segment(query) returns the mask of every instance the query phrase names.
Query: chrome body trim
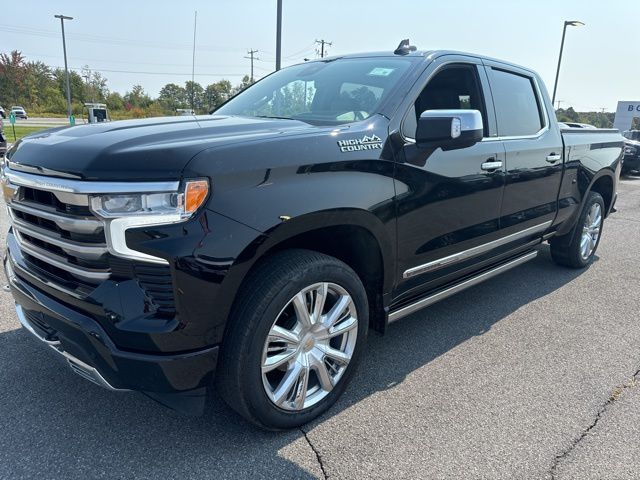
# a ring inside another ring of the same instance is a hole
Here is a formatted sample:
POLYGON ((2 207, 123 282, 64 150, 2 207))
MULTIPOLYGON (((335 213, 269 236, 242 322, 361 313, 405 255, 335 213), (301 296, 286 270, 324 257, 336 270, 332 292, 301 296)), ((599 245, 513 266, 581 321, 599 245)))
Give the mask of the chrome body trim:
POLYGON ((73 180, 62 178, 51 177, 16 171, 6 167, 4 174, 12 184, 53 192, 63 192, 77 194, 109 194, 132 193, 177 192, 179 188, 179 181, 155 182, 105 182, 73 180))
MULTIPOLYGON (((44 278, 35 275, 31 272, 27 270, 20 268, 20 276, 28 276, 29 278, 37 283, 41 283, 49 287, 57 290, 78 299, 84 299, 85 297, 76 292, 62 286, 44 278)), ((14 279, 16 276, 13 269, 17 266, 13 257, 15 252, 9 250, 10 254, 8 255, 7 264, 6 262, 8 272, 10 271, 14 279)))
POLYGON ((106 280, 110 277, 110 270, 100 270, 76 267, 65 259, 53 253, 28 243, 21 237, 20 233, 16 229, 15 237, 21 250, 34 257, 53 266, 69 272, 73 275, 93 282, 98 282, 106 280))
POLYGON ((36 166, 23 165, 9 160, 7 162, 7 166, 13 170, 20 171, 26 173, 31 173, 39 175, 43 175, 66 178, 81 180, 80 176, 42 167, 36 166))
POLYGON ((19 321, 23 327, 41 341, 46 344, 54 347, 60 345, 61 342, 59 340, 51 341, 53 340, 48 340, 37 332, 29 322, 27 319, 23 309, 19 304, 15 304, 16 312, 19 321))
POLYGON ((488 161, 481 164, 481 169, 487 171, 495 170, 498 169, 502 168, 503 163, 501 162, 503 161, 488 161))
POLYGON ((44 209, 44 207, 36 208, 27 205, 23 203, 17 203, 13 201, 8 204, 9 209, 16 210, 31 215, 43 218, 53 222, 59 227, 65 230, 83 234, 95 234, 103 229, 103 224, 98 218, 93 219, 89 217, 77 217, 56 213, 51 210, 44 209))
POLYGON ((37 333, 26 317, 23 309, 19 304, 15 304, 17 316, 22 326, 39 340, 51 347, 53 351, 62 356, 67 362, 73 372, 97 385, 112 391, 128 391, 125 389, 119 389, 111 385, 100 373, 96 368, 83 362, 67 352, 61 349, 61 341, 49 341, 37 333))
POLYGON ((478 284, 508 270, 524 263, 536 257, 539 252, 533 251, 509 262, 443 290, 434 294, 421 299, 396 311, 392 311, 388 316, 388 322, 391 323, 419 310, 435 303, 468 288, 478 284))
POLYGON ((533 234, 544 231, 552 225, 552 221, 548 221, 543 223, 506 236, 490 242, 435 260, 406 270, 403 274, 404 279, 412 278, 417 275, 442 268, 471 258, 485 253, 493 249, 533 234))
POLYGON ((12 223, 14 230, 21 234, 23 233, 39 240, 59 247, 68 253, 73 252, 74 256, 92 260, 98 260, 108 252, 106 244, 96 244, 80 243, 62 238, 60 235, 53 232, 40 229, 17 218, 12 218, 12 223))
MULTIPOLYGON (((150 215, 115 218, 103 218, 99 216, 80 216, 63 214, 52 207, 18 200, 18 187, 25 187, 52 193, 62 203, 80 206, 90 206, 91 194, 151 193, 156 192, 177 192, 180 185, 178 181, 168 182, 94 182, 44 176, 13 170, 9 167, 4 169, 3 176, 4 189, 14 189, 11 199, 7 201, 12 222, 16 227, 17 236, 21 249, 28 243, 19 238, 20 231, 37 239, 52 244, 77 257, 92 260, 100 259, 107 251, 118 257, 158 264, 169 265, 167 260, 128 248, 125 233, 130 228, 178 223, 184 220, 180 215, 150 215), (27 226, 27 222, 20 222, 12 210, 18 211, 53 222, 60 228, 67 231, 81 234, 94 235, 104 230, 106 244, 83 244, 79 242, 68 241, 59 235, 40 232, 37 228, 27 226)), ((89 270, 83 275, 78 272, 84 269, 61 267, 61 258, 50 253, 51 261, 38 255, 40 249, 27 245, 26 252, 59 268, 65 268, 74 274, 95 280, 103 280, 109 277, 107 274, 89 270)))

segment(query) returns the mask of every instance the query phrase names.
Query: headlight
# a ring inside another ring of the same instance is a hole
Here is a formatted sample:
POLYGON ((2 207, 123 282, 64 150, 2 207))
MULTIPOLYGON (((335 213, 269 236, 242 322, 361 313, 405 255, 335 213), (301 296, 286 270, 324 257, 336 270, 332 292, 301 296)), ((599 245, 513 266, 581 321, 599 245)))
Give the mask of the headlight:
POLYGON ((628 146, 624 148, 624 153, 627 154, 632 155, 636 153, 636 148, 634 147, 628 146))
POLYGON ((105 235, 109 251, 116 256, 158 263, 168 263, 163 259, 130 249, 127 245, 125 236, 126 230, 139 227, 167 225, 184 221, 191 217, 195 211, 202 206, 209 192, 209 184, 207 180, 198 179, 186 182, 181 192, 165 192, 138 194, 109 194, 92 196, 90 202, 92 212, 105 221, 105 235))

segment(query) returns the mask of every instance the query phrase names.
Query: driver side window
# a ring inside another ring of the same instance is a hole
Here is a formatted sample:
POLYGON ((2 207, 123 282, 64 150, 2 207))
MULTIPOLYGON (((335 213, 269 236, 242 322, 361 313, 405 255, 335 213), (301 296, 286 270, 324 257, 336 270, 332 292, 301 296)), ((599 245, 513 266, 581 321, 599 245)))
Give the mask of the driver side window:
POLYGON ((484 136, 488 136, 486 110, 476 66, 471 64, 453 64, 443 68, 431 78, 410 109, 405 118, 402 127, 402 134, 408 138, 415 138, 418 119, 424 111, 438 109, 454 110, 461 109, 471 109, 481 111, 485 130, 484 136))

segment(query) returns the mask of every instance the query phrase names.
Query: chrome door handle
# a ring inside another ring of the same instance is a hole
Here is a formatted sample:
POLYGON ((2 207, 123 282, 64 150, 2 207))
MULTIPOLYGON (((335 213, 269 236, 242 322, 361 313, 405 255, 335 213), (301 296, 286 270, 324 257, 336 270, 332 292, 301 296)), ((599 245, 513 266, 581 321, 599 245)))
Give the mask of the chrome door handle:
POLYGON ((546 157, 546 161, 550 163, 554 163, 560 160, 561 160, 562 156, 561 154, 551 153, 546 157))
POLYGON ((490 160, 485 162, 481 164, 481 169, 487 171, 491 171, 502 168, 502 161, 490 160))

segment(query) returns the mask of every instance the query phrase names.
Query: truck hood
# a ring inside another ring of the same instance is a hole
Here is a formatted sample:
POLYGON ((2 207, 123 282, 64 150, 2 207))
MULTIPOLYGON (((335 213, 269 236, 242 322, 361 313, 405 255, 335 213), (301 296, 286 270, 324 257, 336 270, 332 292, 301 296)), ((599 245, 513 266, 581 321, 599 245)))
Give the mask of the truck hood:
POLYGON ((87 180, 114 181, 133 181, 177 179, 189 161, 199 152, 218 145, 249 141, 261 138, 289 136, 317 131, 319 127, 315 127, 300 121, 211 115, 182 117, 165 117, 84 125, 46 130, 24 138, 13 147, 7 157, 12 164, 34 167, 50 175, 52 170, 87 180))

